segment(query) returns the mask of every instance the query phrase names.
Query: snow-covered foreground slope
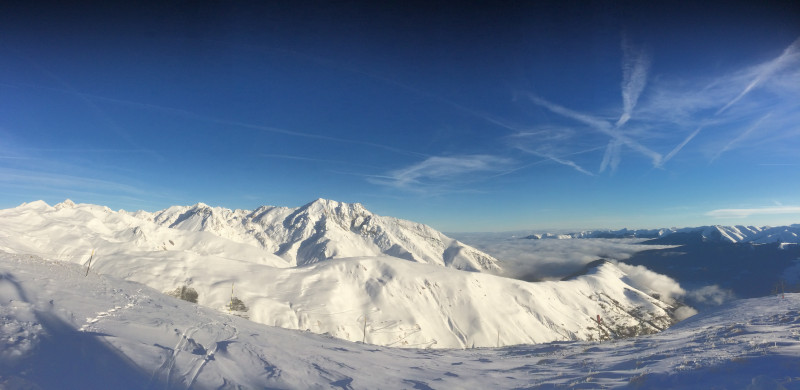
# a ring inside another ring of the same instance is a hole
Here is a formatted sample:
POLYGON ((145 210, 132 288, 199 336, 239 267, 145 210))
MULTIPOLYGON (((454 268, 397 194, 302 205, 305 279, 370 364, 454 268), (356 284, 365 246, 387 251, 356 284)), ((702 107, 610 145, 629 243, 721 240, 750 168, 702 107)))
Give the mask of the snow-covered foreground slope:
MULTIPOLYGON (((259 323, 329 335, 347 340, 402 347, 459 348, 570 340, 607 339, 661 331, 674 322, 674 308, 634 287, 624 272, 609 262, 590 269, 588 273, 568 281, 532 283, 444 266, 446 262, 417 262, 385 255, 332 259, 289 268, 285 259, 245 242, 234 241, 209 232, 166 227, 122 212, 118 213, 100 206, 65 203, 53 207, 38 202, 13 209, 0 211, 0 249, 19 254, 29 254, 86 265, 91 249, 97 249, 91 264, 92 272, 139 282, 163 292, 190 287, 198 292, 198 304, 224 311, 234 295, 248 307, 247 317, 259 323)), ((192 212, 188 218, 179 217, 168 225, 189 221, 199 214, 192 212)), ((347 246, 348 236, 325 245, 347 246)), ((317 201, 310 208, 335 204, 317 201)))
POLYGON ((349 342, 303 332, 282 329, 259 324, 173 298, 139 284, 93 273, 85 276, 85 268, 70 263, 45 261, 31 256, 0 254, 0 388, 84 389, 277 388, 297 389, 332 388, 360 389, 543 388, 713 388, 794 389, 800 384, 800 294, 787 294, 784 299, 773 297, 738 301, 716 311, 698 315, 659 334, 606 342, 567 342, 488 349, 438 350, 396 349, 349 342))

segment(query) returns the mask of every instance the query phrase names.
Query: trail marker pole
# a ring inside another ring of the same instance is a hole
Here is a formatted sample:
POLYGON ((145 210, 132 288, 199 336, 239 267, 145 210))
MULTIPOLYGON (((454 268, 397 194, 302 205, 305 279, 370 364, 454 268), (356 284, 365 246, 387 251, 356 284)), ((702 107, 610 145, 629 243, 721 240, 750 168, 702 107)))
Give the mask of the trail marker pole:
POLYGON ((234 283, 232 283, 231 296, 229 306, 229 312, 231 312, 233 304, 233 300, 232 302, 234 291, 234 283))
POLYGON ((89 260, 87 264, 87 268, 86 272, 85 277, 88 277, 89 269, 90 271, 91 262, 93 258, 94 252, 95 250, 93 249, 89 260))
POLYGON ((362 343, 365 343, 366 335, 366 327, 367 321, 367 317, 366 313, 364 317, 363 332, 363 336, 362 343))

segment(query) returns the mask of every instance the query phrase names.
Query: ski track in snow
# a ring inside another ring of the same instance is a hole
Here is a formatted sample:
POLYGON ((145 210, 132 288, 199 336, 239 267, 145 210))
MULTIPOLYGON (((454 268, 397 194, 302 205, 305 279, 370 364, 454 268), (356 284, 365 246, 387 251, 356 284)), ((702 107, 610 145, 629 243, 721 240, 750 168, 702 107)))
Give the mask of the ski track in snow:
MULTIPOLYGON (((51 262, 28 256, 0 254, 0 291, 5 295, 1 303, 4 324, 24 323, 29 313, 39 313, 37 318, 58 317, 74 331, 56 330, 47 319, 31 339, 33 347, 14 357, 1 354, 0 388, 108 388, 114 377, 138 372, 126 382, 112 384, 115 389, 244 388, 440 389, 459 388, 643 388, 647 389, 692 388, 800 389, 800 294, 737 301, 713 312, 701 314, 658 334, 607 342, 562 342, 494 348, 430 350, 398 349, 353 343, 314 334, 269 327, 169 297, 141 285, 101 275, 82 276, 85 270, 76 265, 51 262), (81 366, 81 376, 53 379, 47 375, 98 354, 106 357, 103 362, 81 366), (88 354, 81 355, 73 348, 41 348, 49 344, 69 345, 78 334, 88 354), (46 371, 37 363, 43 359, 50 363, 46 371), (51 356, 36 355, 49 351, 59 352, 51 356), (86 376, 97 381, 80 382, 86 376), (77 330, 88 323, 92 329, 77 330)), ((0 327, 0 340, 8 340, 8 326, 0 327)))

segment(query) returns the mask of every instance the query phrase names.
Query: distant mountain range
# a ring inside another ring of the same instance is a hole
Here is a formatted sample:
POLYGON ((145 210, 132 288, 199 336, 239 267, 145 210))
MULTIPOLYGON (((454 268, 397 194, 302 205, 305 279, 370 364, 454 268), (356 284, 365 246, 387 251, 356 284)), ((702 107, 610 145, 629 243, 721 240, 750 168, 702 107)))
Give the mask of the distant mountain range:
POLYGON ((764 244, 769 243, 800 243, 800 224, 795 224, 788 226, 771 227, 741 226, 722 226, 718 225, 698 227, 630 230, 631 229, 586 231, 571 233, 550 233, 534 234, 523 237, 525 239, 564 239, 587 238, 641 238, 654 239, 653 243, 667 244, 698 240, 716 242, 764 244))

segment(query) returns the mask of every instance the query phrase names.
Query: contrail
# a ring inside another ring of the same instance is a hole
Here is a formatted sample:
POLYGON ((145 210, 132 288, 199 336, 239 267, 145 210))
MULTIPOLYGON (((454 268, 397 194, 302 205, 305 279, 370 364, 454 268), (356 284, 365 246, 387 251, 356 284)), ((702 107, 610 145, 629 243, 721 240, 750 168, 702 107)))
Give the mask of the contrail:
MULTIPOLYGON (((87 106, 100 121, 104 123, 109 127, 121 138, 131 145, 137 148, 142 149, 134 140, 126 130, 121 126, 110 116, 98 106, 65 80, 60 77, 35 61, 22 53, 17 52, 18 55, 38 70, 66 89, 66 92, 76 97, 87 106)), ((164 157, 152 150, 148 150, 148 153, 162 159, 164 157)))
POLYGON ((323 159, 301 156, 278 154, 271 154, 263 153, 259 155, 266 158, 282 159, 289 160, 304 161, 316 163, 335 164, 357 166, 368 168, 375 168, 375 165, 360 164, 360 163, 337 160, 323 159))
MULTIPOLYGON (((544 157, 546 159, 526 164, 509 169, 503 172, 497 174, 491 177, 498 177, 507 175, 533 166, 540 165, 552 160, 550 158, 544 157)), ((604 147, 596 147, 588 149, 579 151, 566 154, 559 158, 576 155, 597 151, 604 147)), ((528 150, 516 146, 525 152, 535 154, 528 150)), ((589 173, 594 176, 590 171, 589 173)))
MULTIPOLYGON (((422 157, 430 157, 430 155, 422 153, 405 150, 382 144, 365 141, 334 137, 285 129, 269 126, 251 124, 247 123, 216 118, 209 116, 198 114, 187 110, 148 103, 137 102, 84 93, 73 89, 63 89, 23 85, 23 87, 34 88, 54 91, 78 96, 84 100, 91 103, 91 100, 100 100, 123 105, 144 109, 162 112, 195 120, 230 126, 233 126, 293 136, 342 143, 346 143, 374 147, 398 153, 422 157)), ((2 83, 4 85, 19 87, 17 85, 2 83)), ((97 106, 92 103, 92 106, 97 106)))
POLYGON ((235 43, 219 40, 207 40, 209 41, 234 46, 248 50, 259 51, 270 51, 283 53, 335 69, 361 75, 385 84, 396 87, 416 95, 440 102, 473 117, 478 118, 502 128, 517 131, 518 129, 485 113, 470 108, 439 95, 399 81, 383 75, 319 56, 313 55, 295 50, 245 44, 235 43))
MULTIPOLYGON (((621 43, 623 54, 622 68, 623 78, 621 88, 623 111, 615 126, 616 132, 623 133, 620 129, 623 126, 629 121, 640 96, 646 85, 650 63, 650 57, 642 50, 635 50, 628 42, 627 38, 624 35, 621 43)), ((610 166, 613 173, 621 162, 621 148, 622 144, 618 137, 610 140, 606 148, 599 172, 603 172, 610 166)), ((656 158, 653 165, 657 165, 656 158)))
POLYGON ((572 110, 545 100, 533 94, 526 93, 526 96, 534 103, 544 107, 555 113, 588 125, 607 135, 631 148, 652 159, 655 167, 661 163, 662 155, 644 146, 622 134, 609 123, 603 120, 581 113, 572 110))
POLYGON ((677 146, 665 156, 661 162, 657 167, 661 168, 660 167, 672 158, 689 142, 703 129, 704 125, 701 125, 693 132, 681 143, 677 146))
POLYGON ((579 172, 585 174, 589 176, 595 176, 594 174, 584 169, 574 162, 570 160, 566 160, 550 155, 541 156, 547 158, 557 163, 564 165, 569 166, 573 168, 579 172))
POLYGON ((772 113, 770 112, 762 117, 741 134, 736 137, 730 141, 712 158, 711 163, 718 159, 723 153, 729 150, 731 146, 745 138, 756 129, 759 128, 763 121, 770 117, 772 113))
POLYGON ((610 165, 612 172, 615 171, 620 161, 620 151, 622 144, 618 139, 612 139, 608 144, 599 170, 602 174, 609 165, 610 165))
POLYGON ((757 73, 755 77, 745 88, 742 92, 715 113, 715 115, 719 115, 741 99, 762 82, 771 76, 786 65, 786 64, 798 59, 798 56, 800 48, 800 38, 798 38, 782 52, 780 56, 773 60, 761 66, 761 70, 757 73))
POLYGON ((623 39, 622 43, 623 55, 623 62, 622 67, 623 75, 623 79, 621 87, 623 102, 623 112, 616 124, 617 129, 625 124, 631 117, 633 110, 637 103, 639 97, 646 85, 650 63, 650 59, 643 50, 636 51, 628 44, 627 39, 623 39))
POLYGON ((585 174, 589 176, 595 176, 594 174, 588 171, 580 166, 576 163, 570 160, 555 156, 551 153, 546 153, 535 150, 530 149, 524 146, 516 145, 515 147, 520 150, 527 153, 544 158, 562 165, 568 166, 573 168, 577 171, 581 173, 585 174))
MULTIPOLYGON (((747 85, 743 91, 716 112, 713 116, 718 116, 740 100, 761 83, 782 68, 788 63, 798 60, 800 57, 800 38, 798 38, 784 50, 780 56, 760 66, 760 70, 752 81, 747 85)), ((705 125, 701 125, 665 157, 661 164, 665 163, 673 157, 702 130, 705 125)))

